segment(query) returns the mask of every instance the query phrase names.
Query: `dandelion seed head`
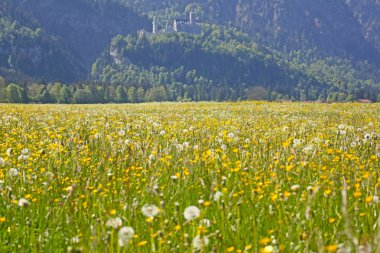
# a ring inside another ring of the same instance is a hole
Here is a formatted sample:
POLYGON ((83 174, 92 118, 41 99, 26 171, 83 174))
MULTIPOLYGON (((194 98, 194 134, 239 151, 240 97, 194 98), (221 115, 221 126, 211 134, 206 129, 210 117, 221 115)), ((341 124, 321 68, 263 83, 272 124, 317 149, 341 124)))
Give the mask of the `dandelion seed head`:
POLYGON ((195 219, 199 217, 200 215, 200 209, 198 207, 194 206, 190 206, 186 208, 184 212, 184 216, 187 221, 190 221, 195 219))
POLYGON ((114 218, 111 218, 107 220, 106 225, 107 227, 111 227, 115 229, 117 229, 122 226, 122 220, 118 217, 114 218))
POLYGON ((30 203, 27 199, 23 198, 21 198, 20 200, 19 198, 18 205, 20 207, 26 207, 30 205, 30 203))
POLYGON ((0 157, 0 167, 4 167, 5 165, 6 164, 4 159, 0 157))
POLYGON ((19 175, 19 171, 15 168, 11 168, 10 170, 9 168, 8 175, 11 177, 15 177, 19 175))
POLYGON ((205 227, 210 227, 211 225, 211 221, 208 219, 202 219, 200 222, 201 225, 205 227))
POLYGON ((123 227, 119 230, 118 235, 118 243, 120 247, 124 247, 128 245, 130 241, 133 237, 135 233, 134 229, 131 227, 123 227))
POLYGON ((302 140, 298 139, 294 139, 293 142, 293 147, 295 148, 301 146, 302 142, 302 140))
POLYGON ((297 185, 292 185, 291 187, 291 191, 295 191, 294 192, 299 190, 300 186, 301 185, 295 184, 297 185))
POLYGON ((6 151, 7 156, 10 157, 12 152, 12 148, 8 148, 6 151))
POLYGON ((223 195, 223 193, 219 191, 218 191, 214 193, 213 198, 215 202, 216 200, 216 202, 220 200, 220 199, 223 195))
POLYGON ((24 155, 28 155, 29 153, 29 149, 25 148, 21 150, 21 154, 24 155))
POLYGON ((159 212, 159 211, 158 207, 152 204, 147 204, 142 207, 142 212, 144 216, 149 218, 151 217, 155 217, 159 212))
POLYGON ((194 238, 192 243, 193 245, 194 250, 201 250, 208 246, 209 242, 209 239, 208 238, 204 236, 205 237, 200 237, 199 235, 194 238))

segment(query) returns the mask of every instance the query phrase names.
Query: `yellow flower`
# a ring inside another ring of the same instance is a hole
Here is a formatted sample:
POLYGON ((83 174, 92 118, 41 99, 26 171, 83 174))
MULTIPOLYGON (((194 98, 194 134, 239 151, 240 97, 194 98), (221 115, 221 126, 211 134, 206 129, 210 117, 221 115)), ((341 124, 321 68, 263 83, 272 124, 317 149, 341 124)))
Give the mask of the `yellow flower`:
POLYGON ((329 252, 336 252, 337 250, 337 245, 327 245, 325 248, 326 251, 329 252))
POLYGON ((278 196, 277 194, 271 193, 270 195, 270 199, 274 202, 277 200, 278 196))
POLYGON ((233 246, 230 247, 225 250, 228 252, 233 252, 235 249, 235 247, 233 246))
POLYGON ((148 217, 148 219, 147 217, 145 221, 148 223, 150 223, 155 219, 153 217, 148 217))
POLYGON ((272 241, 273 240, 267 237, 265 237, 259 240, 259 244, 264 246, 265 245, 266 245, 272 241))
POLYGON ((286 197, 288 197, 292 194, 291 193, 287 191, 286 191, 283 193, 284 197, 288 198, 286 197))
POLYGON ((6 218, 4 217, 0 217, 0 223, 2 223, 6 221, 6 218))
POLYGON ((147 244, 149 242, 146 241, 142 241, 138 243, 137 246, 140 247, 141 247, 147 244))
POLYGON ((270 253, 274 252, 274 247, 270 245, 267 246, 263 248, 261 248, 259 252, 262 253, 270 253))
POLYGON ((365 202, 368 203, 372 203, 373 201, 373 196, 368 196, 365 198, 365 202))
POLYGON ((254 247, 250 244, 248 245, 246 245, 244 249, 246 251, 247 251, 253 248, 254 247))
POLYGON ((202 204, 206 207, 207 207, 211 205, 211 202, 210 201, 206 201, 202 204))
POLYGON ((198 226, 197 229, 198 233, 200 234, 204 234, 208 231, 207 230, 204 226, 198 226))
POLYGON ((324 194, 326 197, 330 195, 332 191, 330 189, 326 189, 324 192, 324 194))

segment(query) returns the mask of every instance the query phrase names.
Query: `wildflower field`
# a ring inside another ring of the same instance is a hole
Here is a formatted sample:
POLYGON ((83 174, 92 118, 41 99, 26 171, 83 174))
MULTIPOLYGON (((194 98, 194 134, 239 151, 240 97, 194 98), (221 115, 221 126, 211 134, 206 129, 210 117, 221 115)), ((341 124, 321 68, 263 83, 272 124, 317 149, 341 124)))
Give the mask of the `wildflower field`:
POLYGON ((244 102, 240 103, 173 103, 130 105, 0 105, 0 252, 266 252, 380 252, 379 204, 380 168, 380 104, 329 104, 244 102))

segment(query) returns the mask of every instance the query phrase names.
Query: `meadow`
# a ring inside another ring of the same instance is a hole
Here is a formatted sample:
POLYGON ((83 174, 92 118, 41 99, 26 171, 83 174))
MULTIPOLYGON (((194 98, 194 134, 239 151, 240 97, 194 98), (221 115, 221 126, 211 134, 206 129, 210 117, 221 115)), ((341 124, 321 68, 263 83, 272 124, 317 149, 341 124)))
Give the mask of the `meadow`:
POLYGON ((163 103, 122 105, 0 105, 0 252, 262 252, 380 252, 379 190, 380 182, 380 104, 328 104, 244 102, 240 103, 163 103))

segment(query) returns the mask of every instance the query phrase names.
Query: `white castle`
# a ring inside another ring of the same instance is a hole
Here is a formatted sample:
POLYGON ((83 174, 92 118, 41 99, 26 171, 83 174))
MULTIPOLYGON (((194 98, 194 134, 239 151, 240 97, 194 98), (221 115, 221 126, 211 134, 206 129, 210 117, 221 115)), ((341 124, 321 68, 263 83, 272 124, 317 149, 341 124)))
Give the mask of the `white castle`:
POLYGON ((152 25, 152 33, 147 32, 143 30, 138 32, 139 35, 146 34, 144 35, 150 36, 162 33, 184 32, 186 33, 199 34, 201 33, 201 29, 200 24, 196 22, 195 14, 194 10, 189 13, 189 19, 175 19, 172 26, 169 26, 168 22, 167 21, 164 29, 159 29, 159 24, 156 17, 153 18, 152 25))

